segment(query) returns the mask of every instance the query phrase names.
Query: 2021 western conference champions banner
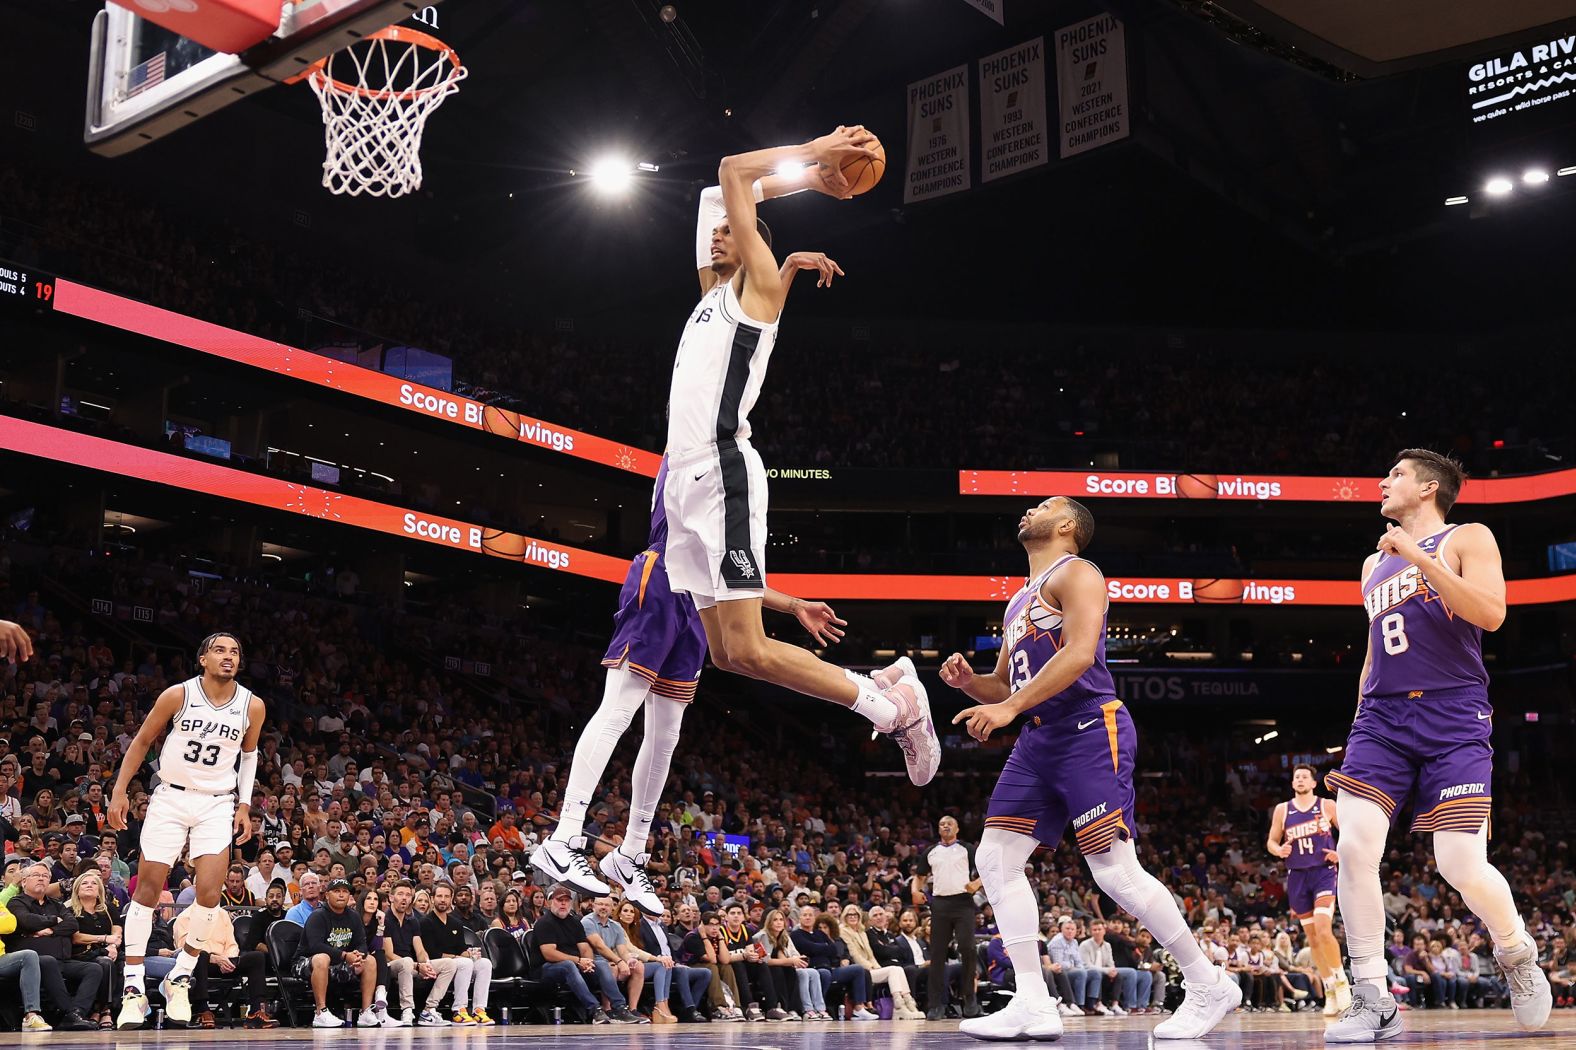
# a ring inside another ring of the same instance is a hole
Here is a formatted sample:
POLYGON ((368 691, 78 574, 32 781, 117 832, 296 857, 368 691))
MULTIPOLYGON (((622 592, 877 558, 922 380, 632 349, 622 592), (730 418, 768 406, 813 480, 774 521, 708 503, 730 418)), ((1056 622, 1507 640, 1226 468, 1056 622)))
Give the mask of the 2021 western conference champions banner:
POLYGON ((1055 36, 1057 80, 1059 89, 1060 157, 1065 158, 1130 136, 1131 129, 1125 50, 1125 30, 1120 20, 1107 14, 1058 29, 1055 36))
POLYGON ((908 85, 908 159, 903 202, 914 203, 970 189, 970 112, 967 64, 908 85))
POLYGON ((1044 38, 1038 37, 1022 44, 982 58, 979 63, 981 110, 981 178, 985 183, 1046 164, 1049 160, 1046 119, 1044 38))

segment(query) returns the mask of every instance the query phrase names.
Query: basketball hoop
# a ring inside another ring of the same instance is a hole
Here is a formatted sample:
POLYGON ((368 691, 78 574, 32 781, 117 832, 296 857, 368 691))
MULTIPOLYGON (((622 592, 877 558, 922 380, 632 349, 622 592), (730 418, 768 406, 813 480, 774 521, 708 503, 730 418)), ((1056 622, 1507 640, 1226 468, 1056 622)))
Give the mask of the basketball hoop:
POLYGON ((306 75, 322 106, 327 154, 323 167, 323 186, 336 194, 399 197, 421 187, 423 175, 419 153, 425 121, 469 73, 453 50, 434 36, 402 26, 392 26, 368 35, 364 40, 322 59, 306 75))

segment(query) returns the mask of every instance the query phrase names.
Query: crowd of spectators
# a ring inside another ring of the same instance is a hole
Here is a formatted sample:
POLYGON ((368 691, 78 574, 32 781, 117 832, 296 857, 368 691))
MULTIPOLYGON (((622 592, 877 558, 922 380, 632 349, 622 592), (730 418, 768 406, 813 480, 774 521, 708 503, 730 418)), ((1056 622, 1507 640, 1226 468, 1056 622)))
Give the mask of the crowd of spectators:
MULTIPOLYGON (((444 669, 418 639, 441 629, 336 597, 286 595, 219 580, 203 588, 151 564, 102 578, 65 556, 27 564, 0 553, 0 614, 25 626, 36 642, 32 660, 0 671, 0 812, 16 931, 5 936, 6 958, 39 954, 43 1005, 63 1024, 108 1024, 120 938, 117 910, 130 890, 152 770, 134 779, 130 829, 117 835, 105 826, 107 784, 158 691, 194 673, 189 647, 140 642, 124 623, 90 620, 69 596, 100 592, 151 603, 169 640, 233 629, 248 647, 242 677, 270 703, 249 841, 237 846, 224 900, 237 916, 233 950, 213 963, 215 977, 258 973, 264 940, 255 915, 305 920, 298 977, 346 984, 359 1018, 459 1023, 491 1021, 487 956, 455 929, 541 930, 533 957, 535 975, 563 987, 589 1019, 621 1022, 908 1016, 927 1004, 922 967, 948 964, 954 1009, 977 974, 976 958, 928 959, 928 913, 915 866, 941 812, 955 813, 967 834, 981 826, 989 774, 942 779, 921 795, 898 778, 865 777, 869 742, 832 726, 771 737, 704 698, 681 743, 650 845, 651 869, 669 914, 653 925, 621 902, 554 899, 530 877, 527 854, 553 823, 565 777, 570 723, 593 706, 600 681, 594 648, 514 623, 488 684, 444 669), (325 950, 325 921, 353 927, 346 910, 356 913, 368 964, 325 950), (36 911, 54 924, 49 945, 29 936, 36 911)), ((1303 958, 1302 930, 1287 918, 1282 869, 1261 847, 1266 812, 1286 789, 1274 763, 1246 764, 1210 734, 1166 739, 1168 776, 1141 781, 1136 828, 1142 859, 1176 894, 1189 923, 1262 1010, 1317 1004, 1323 989, 1303 958)), ((1172 964, 1097 888, 1072 848, 1038 854, 1030 872, 1045 915, 1045 972, 1067 1010, 1098 1015, 1164 1009, 1179 980, 1172 964)), ((1492 1006, 1503 998, 1477 921, 1431 866, 1426 838, 1397 838, 1384 864, 1397 987, 1416 1007, 1492 1006)), ((1496 798, 1494 847, 1565 1006, 1570 1004, 1576 888, 1570 853, 1571 815, 1533 804, 1546 771, 1519 769, 1496 798)), ((622 841, 630 747, 615 755, 586 831, 606 847, 622 841)), ((988 987, 1012 984, 985 905, 976 926, 988 987)), ((178 946, 180 912, 193 897, 188 869, 176 865, 159 927, 178 946)), ((485 648, 492 623, 458 608, 443 611, 446 628, 485 648)), ((245 981, 247 1024, 273 1023, 260 983, 245 981)), ((339 1021, 320 994, 318 1021, 339 1021)))
MULTIPOLYGON (((1486 361, 1517 346, 1509 340, 1407 341, 1429 364, 1409 375, 1404 395, 1372 375, 1376 338, 1114 333, 1105 335, 982 329, 983 346, 886 336, 878 323, 859 338, 786 332, 754 422, 759 445, 770 462, 807 466, 942 468, 1080 468, 1100 459, 1107 468, 1373 474, 1396 448, 1422 445, 1455 451, 1475 473, 1545 470, 1576 455, 1576 435, 1562 395, 1576 377, 1572 355, 1547 354, 1503 368, 1484 368, 1486 361)), ((589 337, 551 327, 521 326, 519 304, 467 300, 451 293, 423 297, 314 250, 312 237, 276 241, 230 222, 179 220, 130 190, 18 164, 0 173, 0 256, 124 292, 153 303, 310 349, 335 340, 326 321, 373 334, 368 344, 413 345, 453 357, 456 392, 652 450, 664 443, 663 401, 650 392, 666 389, 672 346, 665 337, 589 337), (534 377, 589 375, 597 382, 542 385, 534 377)), ((652 319, 643 330, 677 334, 675 319, 652 319)))

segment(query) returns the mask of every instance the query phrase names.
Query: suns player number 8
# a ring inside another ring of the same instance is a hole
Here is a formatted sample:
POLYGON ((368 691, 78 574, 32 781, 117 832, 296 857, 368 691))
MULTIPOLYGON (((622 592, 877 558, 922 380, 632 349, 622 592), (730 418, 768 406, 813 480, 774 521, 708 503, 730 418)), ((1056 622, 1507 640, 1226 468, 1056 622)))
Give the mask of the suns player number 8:
POLYGON ((187 749, 183 756, 186 761, 193 763, 201 761, 202 765, 213 766, 217 764, 221 748, 217 745, 211 744, 205 746, 198 740, 189 741, 187 749), (204 758, 200 757, 205 749, 208 755, 204 758))
POLYGON ((1398 655, 1407 651, 1409 647, 1409 642, 1405 632, 1405 624, 1403 614, 1397 612, 1385 616, 1381 622, 1381 631, 1385 653, 1389 655, 1398 655))

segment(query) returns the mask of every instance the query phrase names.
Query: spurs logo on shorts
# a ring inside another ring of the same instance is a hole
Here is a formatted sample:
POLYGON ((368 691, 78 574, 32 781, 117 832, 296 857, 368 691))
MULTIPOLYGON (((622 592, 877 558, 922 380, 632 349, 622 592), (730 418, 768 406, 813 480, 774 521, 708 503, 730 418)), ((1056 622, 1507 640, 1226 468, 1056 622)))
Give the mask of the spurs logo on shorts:
POLYGON ((748 551, 740 548, 729 551, 728 557, 738 576, 747 579, 754 578, 757 574, 748 551))

